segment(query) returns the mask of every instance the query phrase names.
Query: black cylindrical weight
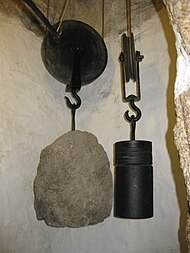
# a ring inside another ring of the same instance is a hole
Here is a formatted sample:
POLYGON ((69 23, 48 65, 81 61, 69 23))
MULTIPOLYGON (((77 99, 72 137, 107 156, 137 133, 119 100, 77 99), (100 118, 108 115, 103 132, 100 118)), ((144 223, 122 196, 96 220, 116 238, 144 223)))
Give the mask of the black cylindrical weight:
POLYGON ((123 141, 115 143, 115 181, 114 204, 114 216, 121 218, 132 218, 136 219, 141 218, 149 218, 153 216, 153 178, 152 155, 152 142, 148 141, 135 141, 123 141))

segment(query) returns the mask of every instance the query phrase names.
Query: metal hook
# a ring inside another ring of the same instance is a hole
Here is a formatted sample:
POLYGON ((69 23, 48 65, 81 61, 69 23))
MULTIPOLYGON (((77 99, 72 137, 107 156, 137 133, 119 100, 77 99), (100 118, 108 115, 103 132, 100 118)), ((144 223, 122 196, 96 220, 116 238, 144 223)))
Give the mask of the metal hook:
POLYGON ((65 96, 66 101, 67 105, 70 109, 75 109, 75 110, 79 108, 81 105, 81 101, 80 97, 79 97, 74 89, 71 89, 71 93, 74 99, 75 99, 77 103, 71 103, 71 102, 68 97, 65 96))
POLYGON ((131 107, 136 113, 136 117, 133 116, 135 115, 129 116, 129 111, 128 109, 125 113, 125 116, 127 120, 127 121, 132 122, 137 122, 141 117, 141 111, 134 103, 134 99, 131 99, 129 102, 131 107))

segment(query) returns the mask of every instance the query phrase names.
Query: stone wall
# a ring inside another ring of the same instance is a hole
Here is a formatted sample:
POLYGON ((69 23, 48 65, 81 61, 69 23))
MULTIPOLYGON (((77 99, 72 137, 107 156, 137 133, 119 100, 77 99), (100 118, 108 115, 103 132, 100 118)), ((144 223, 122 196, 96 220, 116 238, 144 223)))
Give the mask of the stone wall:
MULTIPOLYGON (((90 0, 86 1, 82 0, 70 0, 66 14, 64 19, 73 19, 80 20, 87 23, 91 25, 101 33, 102 29, 102 0, 90 0)), ((0 11, 4 13, 9 16, 13 16, 20 19, 26 28, 33 31, 39 36, 43 35, 45 31, 44 28, 36 17, 30 9, 25 5, 23 0, 8 0, 0 2, 0 11)), ((108 1, 110 0, 105 0, 105 10, 105 36, 111 33, 115 34, 120 33, 126 29, 126 14, 125 9, 126 5, 125 1, 116 0, 108 1)), ((143 1, 139 0, 132 1, 132 13, 133 11, 132 20, 133 26, 139 26, 142 22, 147 20, 151 18, 155 13, 154 7, 158 10, 162 8, 162 0, 147 0, 143 1)), ((35 3, 50 21, 52 24, 58 22, 63 6, 66 1, 58 0, 34 0, 35 3)))
MULTIPOLYGON (((176 37, 176 46, 178 55, 177 68, 177 76, 175 84, 175 102, 176 108, 177 122, 175 128, 175 141, 178 151, 179 151, 181 168, 185 179, 186 189, 187 194, 188 206, 190 205, 190 160, 189 156, 190 152, 190 145, 189 147, 190 137, 189 119, 190 105, 189 103, 190 99, 190 41, 190 3, 188 0, 184 1, 180 1, 166 0, 166 5, 168 9, 173 27, 176 37)), ((190 251, 190 225, 189 210, 186 216, 188 217, 186 230, 188 245, 189 253, 190 251)))
MULTIPOLYGON (((9 10, 0 14, 0 29, 1 33, 0 48, 0 116, 1 120, 0 129, 1 146, 0 157, 0 197, 1 201, 0 216, 0 253, 85 253, 108 253, 122 252, 137 253, 185 252, 184 229, 183 220, 186 213, 184 198, 183 183, 178 166, 178 160, 172 136, 174 116, 172 76, 175 76, 175 54, 171 53, 171 48, 174 48, 174 38, 167 17, 167 11, 163 8, 157 13, 151 1, 138 1, 142 9, 137 9, 134 30, 136 47, 145 57, 141 65, 141 77, 142 101, 138 104, 144 114, 137 126, 137 138, 153 141, 155 210, 154 218, 147 220, 126 220, 110 217, 100 224, 85 228, 71 229, 67 228, 59 229, 52 228, 37 220, 34 208, 33 181, 36 175, 41 150, 60 136, 70 130, 70 112, 65 104, 65 86, 52 78, 43 66, 40 54, 40 49, 42 40, 23 26, 23 20, 17 18, 20 6, 15 13, 11 8, 16 6, 8 1, 1 2, 0 6, 9 10)), ((113 175, 113 145, 116 141, 129 139, 129 127, 123 116, 128 107, 121 100, 119 55, 120 51, 120 34, 124 29, 124 8, 115 1, 106 1, 106 31, 105 41, 108 49, 109 59, 107 68, 101 77, 93 83, 81 89, 82 106, 77 113, 77 128, 94 134, 107 152, 113 175)), ((100 12, 95 17, 98 21, 94 24, 94 15, 89 15, 82 17, 94 26, 97 30, 101 32, 100 12)), ((76 9, 76 16, 80 14, 76 9)))

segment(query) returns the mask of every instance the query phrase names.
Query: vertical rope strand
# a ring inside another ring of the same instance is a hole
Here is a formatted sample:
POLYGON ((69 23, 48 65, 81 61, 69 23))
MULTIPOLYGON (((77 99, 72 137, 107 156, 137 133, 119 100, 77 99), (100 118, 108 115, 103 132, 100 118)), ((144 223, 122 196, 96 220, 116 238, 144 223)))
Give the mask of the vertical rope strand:
POLYGON ((102 0, 102 37, 104 40, 104 33, 105 19, 105 4, 104 0, 102 0))
POLYGON ((127 31, 129 37, 131 34, 131 0, 126 0, 126 15, 127 27, 127 31))
MULTIPOLYGON (((50 4, 50 0, 47 0, 47 9, 46 16, 49 21, 49 16, 50 4)), ((47 31, 47 27, 46 25, 45 32, 46 34, 47 31)))
POLYGON ((59 23, 59 24, 56 31, 58 33, 62 24, 67 10, 70 0, 65 0, 62 11, 60 16, 59 23))

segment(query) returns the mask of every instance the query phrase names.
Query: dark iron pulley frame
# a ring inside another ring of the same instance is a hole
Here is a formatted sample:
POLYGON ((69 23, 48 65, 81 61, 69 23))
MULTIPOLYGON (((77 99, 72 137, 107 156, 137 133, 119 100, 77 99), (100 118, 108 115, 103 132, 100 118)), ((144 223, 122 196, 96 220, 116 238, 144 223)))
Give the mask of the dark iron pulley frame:
MULTIPOLYGON (((63 8, 61 17, 59 22, 53 25, 51 25, 49 21, 39 9, 32 0, 24 0, 27 5, 29 6, 48 29, 48 30, 43 40, 41 53, 43 62, 47 70, 54 78, 62 83, 66 84, 66 91, 71 93, 72 97, 76 100, 73 104, 68 97, 65 97, 67 106, 71 109, 72 117, 72 130, 75 130, 75 115, 76 111, 81 105, 81 99, 77 93, 80 91, 81 87, 89 84, 99 77, 103 72, 107 64, 107 59, 108 59, 106 46, 103 39, 96 30, 87 24, 76 20, 63 20, 65 12, 70 0, 66 0, 65 7, 63 8)), ((102 36, 104 32, 103 25, 104 27, 104 12, 102 12, 102 36)), ((102 11, 104 9, 104 0, 102 0, 102 11)))
POLYGON ((130 140, 116 142, 114 146, 115 159, 114 163, 115 167, 115 178, 114 201, 114 216, 120 218, 131 218, 135 219, 150 218, 153 216, 153 178, 152 155, 152 141, 135 140, 136 123, 141 117, 141 111, 135 103, 141 101, 139 63, 143 60, 144 56, 140 54, 140 51, 135 51, 134 37, 131 28, 131 0, 126 0, 127 26, 127 36, 124 32, 122 36, 122 51, 119 58, 121 65, 123 102, 127 102, 135 114, 129 115, 129 109, 125 113, 125 119, 131 124, 131 133, 130 140), (131 94, 127 95, 126 86, 129 81, 135 82, 136 88, 136 94, 131 94))

